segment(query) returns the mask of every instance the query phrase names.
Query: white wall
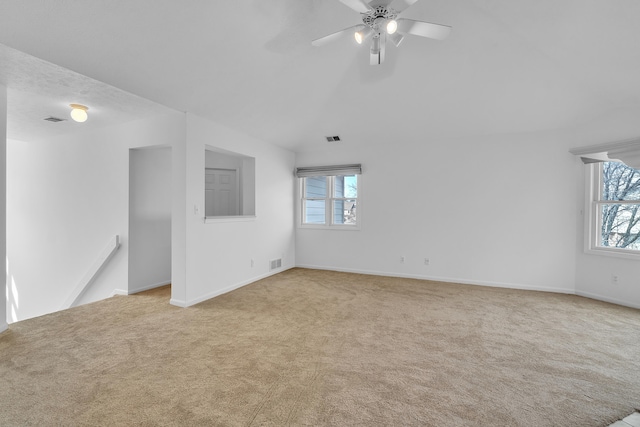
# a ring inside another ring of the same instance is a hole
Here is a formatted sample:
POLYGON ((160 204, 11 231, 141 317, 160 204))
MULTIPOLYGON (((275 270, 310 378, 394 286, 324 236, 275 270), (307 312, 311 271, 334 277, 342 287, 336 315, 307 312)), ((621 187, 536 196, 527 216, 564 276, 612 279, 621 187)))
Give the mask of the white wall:
POLYGON ((129 167, 130 178, 129 183, 129 240, 128 263, 128 292, 133 293, 167 284, 171 282, 171 154, 171 147, 157 147, 155 148, 131 149, 129 167))
MULTIPOLYGON (((5 86, 0 85, 0 260, 6 260, 7 239, 6 232, 6 214, 7 200, 6 196, 7 182, 7 159, 6 155, 7 151, 6 127, 7 121, 7 91, 5 86)), ((4 304, 0 304, 0 332, 6 330, 7 326, 7 310, 9 303, 4 304)), ((0 295, 5 296, 8 283, 10 287, 10 277, 7 275, 0 275, 0 295)))
MULTIPOLYGON (((173 161, 181 164, 184 157, 185 119, 182 113, 150 119, 130 122, 96 131, 52 138, 42 142, 8 141, 8 186, 7 235, 9 273, 17 291, 9 294, 9 305, 15 305, 15 312, 8 313, 11 321, 21 320, 61 309, 64 301, 113 236, 121 235, 121 246, 81 299, 80 304, 108 297, 117 289, 127 291, 128 272, 129 170, 129 148, 153 145, 178 145, 173 161)), ((184 202, 180 200, 180 190, 184 199, 183 176, 178 173, 172 187, 174 196, 173 209, 179 204, 179 213, 184 212, 184 202)), ((184 260, 184 246, 178 243, 176 261, 184 260)))
POLYGON ((191 114, 187 114, 187 122, 186 237, 186 295, 181 300, 172 293, 172 303, 176 305, 190 305, 231 290, 270 274, 268 262, 274 258, 283 258, 283 268, 273 273, 295 266, 295 247, 293 214, 294 208, 292 196, 294 183, 293 173, 294 163, 294 153, 242 134, 191 114), (205 144, 255 158, 256 202, 256 218, 248 221, 204 223, 204 190, 205 144))
POLYGON ((350 149, 348 142, 325 150, 298 154, 295 166, 359 163, 363 164, 362 189, 358 206, 362 227, 360 231, 344 231, 297 229, 296 259, 299 266, 431 279, 455 282, 573 293, 575 280, 575 209, 577 196, 574 175, 574 158, 568 152, 569 146, 550 134, 519 134, 452 140, 413 140, 410 149, 397 149, 393 141, 371 141, 367 149, 350 149), (424 258, 429 258, 431 265, 424 265, 424 258), (405 264, 400 263, 400 256, 405 256, 405 264))

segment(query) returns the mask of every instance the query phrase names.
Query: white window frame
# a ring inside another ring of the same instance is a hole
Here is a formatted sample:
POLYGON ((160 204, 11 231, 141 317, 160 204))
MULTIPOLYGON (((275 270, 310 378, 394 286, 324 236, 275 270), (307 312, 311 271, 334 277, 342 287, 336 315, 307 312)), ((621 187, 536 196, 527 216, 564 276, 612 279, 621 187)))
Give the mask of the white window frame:
POLYGON ((601 194, 602 188, 602 163, 592 163, 587 166, 587 171, 585 175, 585 219, 584 217, 585 228, 584 251, 589 254, 629 259, 640 260, 640 250, 622 248, 599 246, 599 241, 601 237, 601 222, 600 213, 601 205, 608 204, 640 204, 640 201, 620 201, 602 200, 601 194))
POLYGON ((306 201, 305 194, 306 177, 300 177, 298 180, 299 186, 298 221, 298 227, 312 229, 337 230, 346 230, 357 231, 361 229, 362 218, 361 199, 361 175, 357 174, 357 197, 342 197, 338 198, 334 197, 335 176, 324 176, 328 181, 327 190, 327 194, 325 198, 308 198, 314 200, 325 200, 325 224, 304 223, 306 209, 305 204, 306 201), (334 224, 333 217, 334 204, 336 200, 356 200, 356 207, 357 211, 356 220, 356 224, 334 224))

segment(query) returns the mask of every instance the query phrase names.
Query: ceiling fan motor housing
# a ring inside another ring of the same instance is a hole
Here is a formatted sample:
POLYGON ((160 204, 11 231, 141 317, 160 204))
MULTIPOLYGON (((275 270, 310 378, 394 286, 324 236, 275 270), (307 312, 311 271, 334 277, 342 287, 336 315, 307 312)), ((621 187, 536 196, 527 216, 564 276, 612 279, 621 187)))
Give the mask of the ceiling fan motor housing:
POLYGON ((394 9, 383 6, 378 6, 368 12, 363 14, 362 20, 365 25, 373 29, 374 33, 374 38, 379 37, 381 32, 384 31, 385 25, 391 20, 395 20, 398 14, 394 9))

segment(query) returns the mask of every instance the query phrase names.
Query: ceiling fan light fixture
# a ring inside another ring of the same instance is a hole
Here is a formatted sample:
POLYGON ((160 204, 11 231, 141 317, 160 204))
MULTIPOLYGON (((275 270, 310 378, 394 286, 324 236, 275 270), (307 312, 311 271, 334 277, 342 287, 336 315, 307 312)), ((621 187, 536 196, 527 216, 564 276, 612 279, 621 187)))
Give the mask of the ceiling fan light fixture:
POLYGON ((70 115, 73 120, 81 123, 86 121, 88 117, 87 110, 88 112, 88 107, 85 106, 80 104, 69 104, 72 109, 70 115))
POLYGON ((375 37, 372 42, 371 49, 371 54, 377 55, 378 54, 379 54, 381 47, 380 39, 379 37, 375 37))
POLYGON ((386 25, 386 30, 387 34, 391 35, 396 33, 398 26, 398 24, 396 20, 394 19, 392 19, 388 21, 386 25))
POLYGON ((368 27, 366 27, 360 30, 359 30, 354 33, 354 37, 356 41, 358 44, 362 44, 365 40, 369 38, 369 37, 372 33, 372 29, 368 27))

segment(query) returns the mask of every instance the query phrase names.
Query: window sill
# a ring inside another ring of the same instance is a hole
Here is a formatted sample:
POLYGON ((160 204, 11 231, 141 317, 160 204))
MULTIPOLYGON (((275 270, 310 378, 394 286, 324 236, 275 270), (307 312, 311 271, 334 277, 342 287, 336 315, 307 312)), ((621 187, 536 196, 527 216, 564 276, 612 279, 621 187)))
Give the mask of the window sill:
POLYGON ((302 229, 323 230, 327 230, 350 231, 360 231, 360 226, 356 225, 334 225, 330 226, 326 225, 316 225, 298 224, 298 228, 302 229))
POLYGON ((255 221, 256 217, 255 215, 247 215, 243 216, 210 216, 204 218, 204 223, 208 224, 209 223, 217 223, 240 222, 250 222, 255 221))
POLYGON ((596 248, 588 248, 584 250, 585 254, 592 255, 609 257, 627 259, 633 260, 640 261, 640 251, 633 251, 621 249, 609 249, 598 247, 596 248))

